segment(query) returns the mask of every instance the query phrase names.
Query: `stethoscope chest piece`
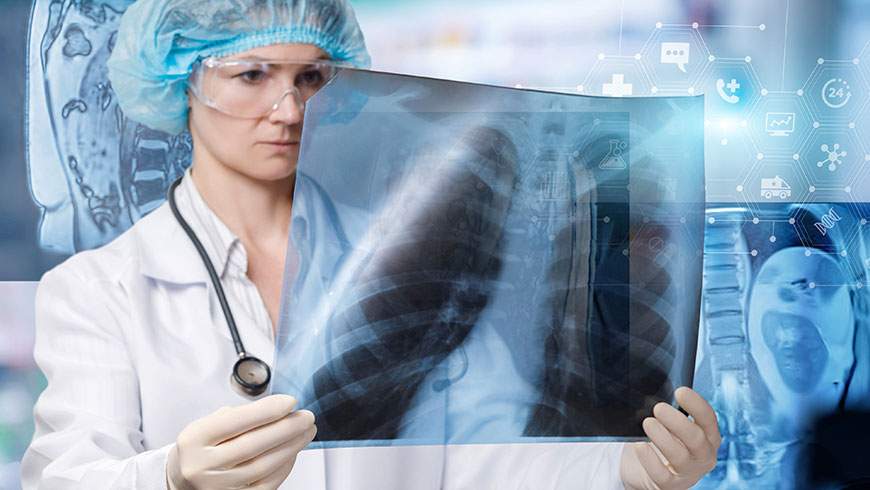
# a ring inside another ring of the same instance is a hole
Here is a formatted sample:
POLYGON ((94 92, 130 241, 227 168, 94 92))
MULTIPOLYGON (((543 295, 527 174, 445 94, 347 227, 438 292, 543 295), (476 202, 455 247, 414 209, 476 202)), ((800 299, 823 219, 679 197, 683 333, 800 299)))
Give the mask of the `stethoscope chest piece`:
POLYGON ((268 364, 256 357, 246 355, 238 359, 234 365, 232 370, 231 381, 233 388, 245 395, 252 397, 256 397, 264 393, 270 384, 271 372, 268 364))

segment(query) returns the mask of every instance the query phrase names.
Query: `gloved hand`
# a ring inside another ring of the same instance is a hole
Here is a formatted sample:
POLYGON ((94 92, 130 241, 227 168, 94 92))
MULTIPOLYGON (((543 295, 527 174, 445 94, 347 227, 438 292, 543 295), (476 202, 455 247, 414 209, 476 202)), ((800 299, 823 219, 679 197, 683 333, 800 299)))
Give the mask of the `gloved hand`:
POLYGON ((653 417, 644 418, 643 427, 651 442, 639 442, 626 445, 621 458, 620 475, 627 490, 669 490, 688 489, 715 467, 718 450, 721 440, 716 416, 711 406, 697 393, 686 387, 680 387, 675 392, 676 401, 694 420, 690 419, 667 403, 658 403, 653 409, 653 417))
POLYGON ((194 421, 182 430, 168 456, 166 468, 167 483, 170 490, 276 489, 286 478, 292 470, 297 454, 315 437, 314 413, 306 410, 294 411, 296 400, 288 395, 272 395, 241 406, 221 408, 209 415, 194 421))

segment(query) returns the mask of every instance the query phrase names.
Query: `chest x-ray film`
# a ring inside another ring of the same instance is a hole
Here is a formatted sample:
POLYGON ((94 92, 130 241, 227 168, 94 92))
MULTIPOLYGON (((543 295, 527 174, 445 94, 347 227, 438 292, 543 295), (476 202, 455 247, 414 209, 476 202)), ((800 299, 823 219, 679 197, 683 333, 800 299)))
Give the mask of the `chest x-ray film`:
POLYGON ((307 104, 294 201, 290 253, 299 253, 299 274, 286 280, 274 371, 274 391, 291 394, 316 415, 318 431, 314 447, 358 445, 488 443, 632 439, 643 436, 641 422, 658 400, 671 401, 673 388, 692 383, 699 316, 704 215, 703 98, 612 99, 503 88, 346 69, 307 104))

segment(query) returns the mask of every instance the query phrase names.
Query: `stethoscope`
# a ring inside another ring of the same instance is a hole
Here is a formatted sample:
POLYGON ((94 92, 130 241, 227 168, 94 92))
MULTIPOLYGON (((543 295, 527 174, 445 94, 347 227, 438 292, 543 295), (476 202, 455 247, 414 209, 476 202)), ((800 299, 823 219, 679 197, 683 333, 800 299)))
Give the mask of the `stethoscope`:
POLYGON ((264 393, 270 384, 271 371, 268 365, 260 359, 246 353, 243 343, 239 335, 230 307, 228 303, 219 278, 203 246, 194 232, 189 225, 181 215, 176 205, 174 192, 182 180, 183 176, 172 183, 168 191, 168 199, 171 211, 192 242, 200 256, 208 272, 212 284, 217 294, 238 358, 232 369, 231 384, 234 388, 251 397, 256 397, 264 393))

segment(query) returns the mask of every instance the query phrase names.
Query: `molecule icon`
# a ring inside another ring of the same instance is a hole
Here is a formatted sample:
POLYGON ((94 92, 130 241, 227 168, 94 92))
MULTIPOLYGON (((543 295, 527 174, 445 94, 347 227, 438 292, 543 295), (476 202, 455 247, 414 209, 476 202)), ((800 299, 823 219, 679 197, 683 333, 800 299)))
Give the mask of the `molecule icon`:
POLYGON ((821 168, 826 165, 828 170, 831 172, 837 171, 838 166, 842 165, 842 160, 840 159, 848 155, 846 151, 840 151, 840 143, 834 143, 833 145, 823 144, 819 147, 821 151, 827 154, 826 158, 817 162, 817 167, 821 168))

